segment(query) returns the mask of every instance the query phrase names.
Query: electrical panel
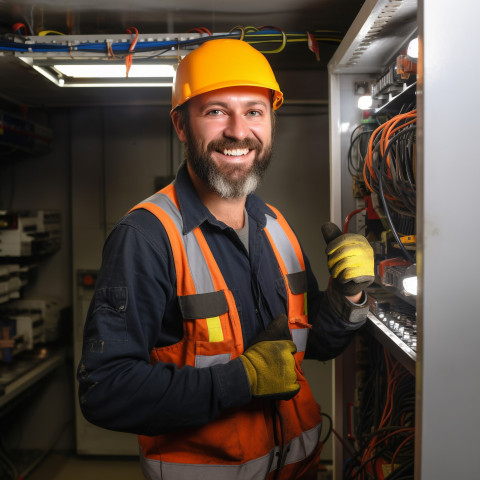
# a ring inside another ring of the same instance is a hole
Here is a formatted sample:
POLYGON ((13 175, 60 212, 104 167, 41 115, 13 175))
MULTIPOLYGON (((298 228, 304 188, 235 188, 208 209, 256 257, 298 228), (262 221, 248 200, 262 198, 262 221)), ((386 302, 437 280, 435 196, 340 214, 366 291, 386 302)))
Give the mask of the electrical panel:
POLYGON ((334 460, 336 479, 375 479, 414 478, 415 406, 415 376, 417 355, 416 268, 417 233, 416 229, 417 153, 417 121, 416 94, 418 53, 412 49, 417 38, 416 1, 367 1, 329 64, 331 123, 331 217, 347 233, 357 233, 365 236, 373 248, 375 259, 375 281, 368 290, 370 311, 366 326, 352 347, 351 363, 345 366, 345 375, 355 374, 342 394, 342 408, 335 414, 335 423, 343 435, 343 447, 334 460), (338 471, 338 465, 343 465, 343 472, 338 471))

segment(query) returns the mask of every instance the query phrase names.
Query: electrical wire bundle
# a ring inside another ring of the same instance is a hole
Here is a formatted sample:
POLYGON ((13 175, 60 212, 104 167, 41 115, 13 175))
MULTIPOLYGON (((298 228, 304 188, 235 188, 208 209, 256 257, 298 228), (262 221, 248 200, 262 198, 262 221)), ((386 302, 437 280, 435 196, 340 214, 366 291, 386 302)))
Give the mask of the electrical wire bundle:
POLYGON ((403 113, 398 114, 374 130, 370 137, 363 167, 363 178, 366 186, 370 192, 377 194, 381 200, 386 219, 397 242, 407 259, 414 263, 414 259, 404 246, 399 235, 410 235, 415 224, 416 208, 416 187, 415 183, 416 161, 416 109, 403 113), (400 231, 399 223, 409 231, 400 231))
POLYGON ((390 208, 406 216, 415 216, 415 151, 416 114, 416 110, 397 115, 378 127, 371 135, 369 142, 363 170, 365 183, 369 190, 383 195, 390 208))
POLYGON ((351 176, 357 179, 363 179, 363 171, 365 162, 365 158, 367 154, 370 139, 374 130, 378 124, 376 121, 375 123, 369 122, 362 122, 352 131, 350 138, 350 144, 347 156, 347 162, 348 170, 351 176))
POLYGON ((366 337, 369 359, 364 382, 361 389, 358 415, 359 421, 355 429, 357 450, 348 462, 344 471, 344 480, 413 480, 414 471, 415 401, 415 379, 398 362, 394 361, 390 355, 378 342, 366 337))
POLYGON ((131 43, 125 42, 83 42, 73 44, 68 38, 62 43, 63 33, 51 30, 41 31, 38 36, 54 35, 58 37, 58 42, 33 43, 29 42, 28 29, 24 24, 18 23, 13 26, 15 38, 11 39, 6 35, 0 39, 0 51, 4 51, 24 53, 30 52, 37 53, 68 53, 74 56, 76 52, 99 54, 105 54, 110 56, 131 58, 137 54, 153 53, 160 55, 183 48, 192 48, 212 39, 225 38, 240 39, 255 46, 263 53, 278 53, 284 50, 287 44, 306 44, 319 60, 319 43, 337 46, 344 36, 338 31, 322 29, 317 29, 310 32, 286 32, 277 27, 267 26, 235 26, 229 32, 216 34, 203 27, 192 28, 189 32, 199 33, 203 36, 197 38, 182 40, 175 38, 163 41, 158 41, 139 39, 138 29, 130 26, 125 33, 135 35, 131 43), (267 45, 271 46, 263 48, 267 45))

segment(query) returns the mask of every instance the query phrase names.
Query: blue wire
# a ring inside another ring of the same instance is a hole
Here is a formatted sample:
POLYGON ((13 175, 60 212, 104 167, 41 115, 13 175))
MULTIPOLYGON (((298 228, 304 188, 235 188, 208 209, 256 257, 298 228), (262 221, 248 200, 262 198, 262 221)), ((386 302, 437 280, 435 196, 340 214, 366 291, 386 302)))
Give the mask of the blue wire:
MULTIPOLYGON (((108 52, 108 47, 107 42, 97 43, 85 43, 77 44, 71 47, 67 45, 57 45, 48 43, 26 44, 21 44, 9 41, 5 42, 0 42, 0 51, 27 52, 66 52, 75 51, 108 52)), ((235 30, 226 34, 218 34, 210 36, 186 40, 152 41, 147 41, 139 40, 135 48, 135 52, 147 51, 159 49, 165 49, 177 47, 182 47, 201 44, 213 39, 230 38, 238 38, 240 35, 239 31, 235 30)), ((252 32, 246 32, 244 38, 255 36, 265 36, 280 35, 278 30, 261 30, 252 32)), ((112 43, 111 47, 114 52, 128 52, 130 47, 130 42, 119 42, 112 43)), ((291 32, 290 34, 297 34, 305 32, 291 32)))

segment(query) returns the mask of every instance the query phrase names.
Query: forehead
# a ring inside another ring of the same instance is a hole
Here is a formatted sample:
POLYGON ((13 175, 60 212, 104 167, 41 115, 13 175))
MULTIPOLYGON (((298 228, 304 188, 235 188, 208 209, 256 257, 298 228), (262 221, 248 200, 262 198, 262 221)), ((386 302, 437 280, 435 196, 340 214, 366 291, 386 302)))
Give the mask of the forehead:
POLYGON ((259 87, 243 86, 234 86, 211 91, 193 97, 189 102, 194 107, 200 107, 204 105, 215 103, 220 103, 228 105, 241 104, 264 104, 268 107, 271 107, 272 97, 271 91, 268 89, 259 87))

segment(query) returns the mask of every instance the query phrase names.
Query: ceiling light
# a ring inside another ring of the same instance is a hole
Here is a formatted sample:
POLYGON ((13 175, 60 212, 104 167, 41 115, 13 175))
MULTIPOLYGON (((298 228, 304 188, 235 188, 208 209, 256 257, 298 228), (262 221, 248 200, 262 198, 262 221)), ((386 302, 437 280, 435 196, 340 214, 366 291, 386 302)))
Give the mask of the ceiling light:
POLYGON ((18 57, 30 65, 38 72, 57 86, 62 87, 166 87, 172 87, 175 70, 174 65, 157 61, 150 63, 140 60, 131 66, 128 77, 126 75, 126 67, 124 62, 105 61, 100 60, 92 61, 72 61, 68 63, 60 61, 54 63, 43 60, 37 61, 29 57, 18 57))
POLYGON ((172 87, 175 69, 180 59, 197 47, 208 34, 190 32, 178 34, 139 34, 138 38, 128 32, 124 34, 100 35, 62 35, 30 36, 17 39, 13 54, 59 87, 172 87), (127 64, 132 60, 127 77, 127 64))
MULTIPOLYGON (((107 64, 103 65, 99 64, 54 64, 53 68, 63 75, 75 78, 126 78, 126 69, 125 65, 117 64, 107 64)), ((161 64, 132 64, 127 78, 173 78, 175 72, 173 65, 161 64)))

